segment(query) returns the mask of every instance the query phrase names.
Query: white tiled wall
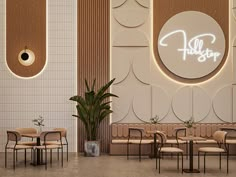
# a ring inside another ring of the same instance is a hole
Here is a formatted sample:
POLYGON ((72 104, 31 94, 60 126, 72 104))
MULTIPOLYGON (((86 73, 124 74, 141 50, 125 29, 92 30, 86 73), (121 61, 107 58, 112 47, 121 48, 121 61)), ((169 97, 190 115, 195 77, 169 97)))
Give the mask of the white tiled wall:
POLYGON ((6 0, 0 0, 0 151, 4 151, 4 146, 6 142, 6 130, 15 128, 16 127, 34 127, 34 126, 31 120, 41 114, 45 119, 45 125, 44 129, 50 129, 56 127, 64 127, 68 129, 68 138, 70 151, 76 151, 76 119, 71 116, 75 110, 75 106, 73 102, 69 101, 70 97, 76 94, 76 88, 77 82, 76 75, 76 14, 77 0, 48 0, 47 6, 48 10, 48 31, 48 56, 46 68, 42 74, 33 79, 20 79, 12 75, 7 69, 5 61, 5 10, 6 0))

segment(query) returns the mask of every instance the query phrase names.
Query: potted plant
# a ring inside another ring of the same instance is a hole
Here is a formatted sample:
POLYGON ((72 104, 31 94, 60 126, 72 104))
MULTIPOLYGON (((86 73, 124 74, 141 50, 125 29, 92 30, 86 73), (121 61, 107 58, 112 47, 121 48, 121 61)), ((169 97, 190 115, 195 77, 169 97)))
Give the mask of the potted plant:
POLYGON ((110 105, 111 101, 108 99, 111 97, 118 97, 117 95, 107 92, 108 89, 114 81, 116 79, 113 79, 96 91, 94 90, 96 81, 95 78, 91 87, 89 87, 87 80, 85 80, 86 90, 86 91, 83 96, 81 96, 77 95, 70 98, 70 100, 77 102, 76 109, 77 107, 78 115, 74 115, 72 116, 76 117, 82 121, 85 127, 87 141, 85 141, 85 155, 88 156, 99 156, 100 154, 100 144, 98 140, 97 139, 97 134, 100 123, 112 112, 110 105))
POLYGON ((193 130, 194 126, 193 126, 195 122, 194 121, 193 117, 192 116, 189 120, 185 121, 184 122, 185 127, 188 128, 189 135, 192 136, 194 135, 194 128, 193 130))
POLYGON ((34 125, 38 127, 38 133, 41 133, 42 131, 42 127, 44 126, 44 122, 43 124, 44 120, 43 118, 40 114, 39 117, 35 119, 34 119, 31 121, 35 124, 34 125))

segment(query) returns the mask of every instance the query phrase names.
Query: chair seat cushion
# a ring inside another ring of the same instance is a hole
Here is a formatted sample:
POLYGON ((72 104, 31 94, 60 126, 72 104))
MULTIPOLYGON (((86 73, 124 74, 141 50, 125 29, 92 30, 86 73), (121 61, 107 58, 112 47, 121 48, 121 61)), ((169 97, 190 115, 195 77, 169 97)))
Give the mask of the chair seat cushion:
POLYGON ((184 151, 182 149, 174 147, 162 147, 160 150, 160 152, 164 152, 177 153, 181 153, 184 151))
POLYGON ((38 144, 36 142, 30 141, 28 142, 18 142, 19 145, 23 145, 32 146, 36 146, 38 144))
POLYGON ((226 142, 228 144, 236 144, 236 139, 227 139, 226 142))
POLYGON ((14 148, 18 150, 23 149, 32 149, 33 147, 34 146, 20 145, 13 146, 15 145, 10 145, 6 147, 9 149, 14 149, 14 148))
MULTIPOLYGON (((128 139, 114 139, 113 138, 112 143, 117 144, 124 144, 128 143, 128 139)), ((143 139, 141 142, 141 144, 150 144, 154 142, 153 139, 148 140, 150 139, 143 139)), ((136 139, 130 139, 129 142, 131 144, 140 144, 140 140, 136 139)))
POLYGON ((180 140, 178 140, 178 143, 177 142, 177 140, 175 139, 167 139, 166 144, 178 144, 179 142, 179 144, 183 144, 187 142, 186 141, 180 140))
MULTIPOLYGON (((49 149, 54 149, 61 148, 61 146, 59 145, 46 145, 46 148, 49 149)), ((34 146, 34 149, 45 149, 45 146, 43 145, 41 146, 34 146)))
POLYGON ((128 140, 126 139, 114 139, 113 138, 112 143, 117 144, 124 144, 128 142, 128 140))
MULTIPOLYGON (((141 144, 149 144, 153 143, 153 140, 152 139, 148 140, 149 139, 143 139, 142 141, 141 139, 141 144)), ((127 141, 131 144, 140 144, 140 140, 136 139, 138 140, 134 139, 136 140, 132 139, 129 139, 131 140, 127 141)))
POLYGON ((202 147, 197 150, 200 152, 212 152, 212 153, 216 152, 221 153, 219 152, 224 152, 226 151, 222 148, 216 147, 202 147))
POLYGON ((217 144, 217 142, 213 139, 205 139, 207 140, 199 141, 195 141, 196 144, 217 144))

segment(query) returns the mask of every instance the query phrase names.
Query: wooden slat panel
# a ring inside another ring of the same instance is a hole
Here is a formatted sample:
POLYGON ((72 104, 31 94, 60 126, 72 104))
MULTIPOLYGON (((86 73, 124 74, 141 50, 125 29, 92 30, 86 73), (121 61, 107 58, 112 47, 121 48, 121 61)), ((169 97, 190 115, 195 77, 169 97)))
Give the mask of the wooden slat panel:
MULTIPOLYGON (((77 52, 78 58, 77 69, 78 75, 77 79, 78 89, 78 95, 83 95, 85 91, 85 87, 84 80, 86 78, 90 84, 96 77, 96 87, 99 88, 100 87, 109 81, 109 30, 109 13, 110 9, 109 0, 78 0, 77 3, 77 22, 78 26, 77 31, 77 48, 78 46, 77 52)), ((102 141, 101 146, 101 152, 109 152, 109 144, 111 140, 110 127, 109 123, 109 119, 105 119, 102 123, 99 129, 99 139, 102 141)), ((78 151, 83 151, 84 138, 86 138, 83 124, 78 120, 78 151)))
POLYGON ((6 58, 7 64, 10 70, 17 75, 23 77, 31 77, 37 75, 43 69, 46 62, 46 0, 7 0, 6 3, 6 58), (23 66, 18 60, 18 54, 26 47, 35 53, 35 60, 33 64, 29 66, 23 66))

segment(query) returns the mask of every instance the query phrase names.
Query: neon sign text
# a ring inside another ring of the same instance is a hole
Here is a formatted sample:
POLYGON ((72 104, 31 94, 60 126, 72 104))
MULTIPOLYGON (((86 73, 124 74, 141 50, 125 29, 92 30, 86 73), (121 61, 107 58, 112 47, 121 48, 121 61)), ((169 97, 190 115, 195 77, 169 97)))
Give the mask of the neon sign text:
POLYGON ((198 61, 199 62, 204 62, 208 59, 210 59, 212 58, 215 63, 221 54, 220 52, 215 52, 212 50, 204 46, 204 39, 207 40, 204 38, 209 38, 212 45, 213 43, 214 45, 216 38, 216 36, 215 35, 210 33, 206 33, 198 35, 195 36, 188 41, 186 32, 183 30, 176 30, 174 31, 169 33, 160 39, 160 43, 159 41, 160 46, 166 47, 169 45, 164 41, 171 36, 179 34, 182 34, 183 36, 183 48, 179 48, 176 50, 183 53, 183 57, 181 58, 185 61, 187 59, 187 55, 191 56, 195 55, 199 57, 197 59, 198 61))

